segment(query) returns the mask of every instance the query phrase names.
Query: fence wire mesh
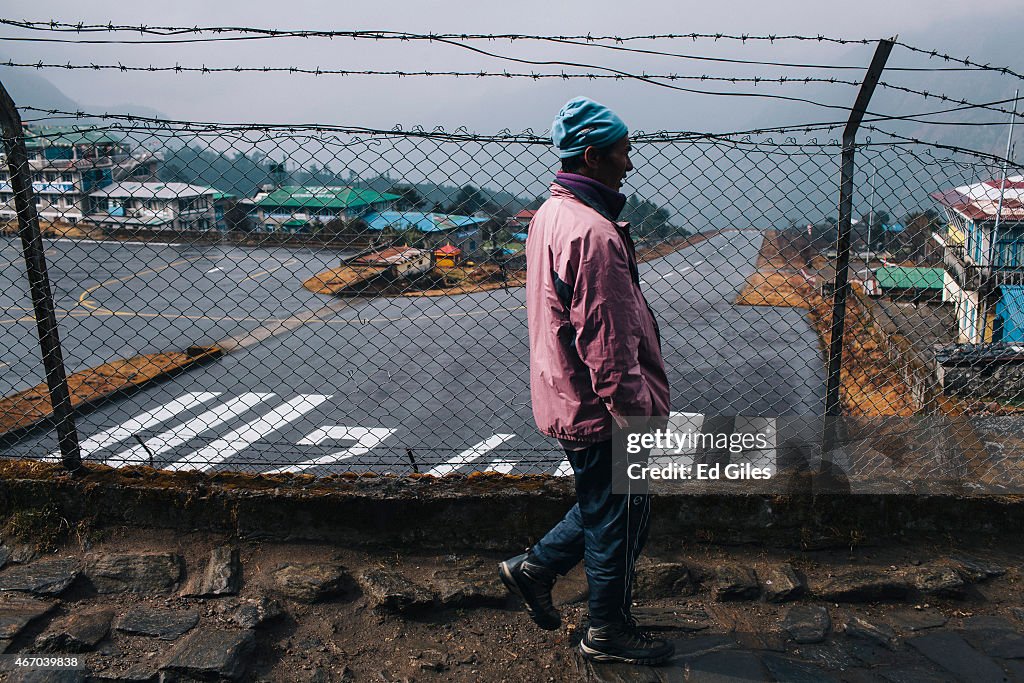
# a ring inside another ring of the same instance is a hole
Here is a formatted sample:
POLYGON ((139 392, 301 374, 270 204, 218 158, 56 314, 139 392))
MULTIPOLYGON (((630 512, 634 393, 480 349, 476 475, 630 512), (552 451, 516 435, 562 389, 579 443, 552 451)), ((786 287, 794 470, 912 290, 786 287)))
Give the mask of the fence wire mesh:
MULTIPOLYGON (((195 125, 139 119, 88 125, 71 119, 64 127, 30 124, 23 135, 84 460, 108 465, 324 475, 346 472, 571 474, 558 445, 535 431, 529 399, 524 248, 532 213, 546 197, 557 163, 547 140, 530 132, 480 136, 461 131, 350 131, 328 128, 195 125)), ((877 134, 857 148, 853 242, 842 372, 841 456, 833 458, 854 491, 948 483, 988 490, 1024 490, 1018 413, 1024 399, 1024 221, 1021 169, 992 159, 877 134)), ((767 448, 736 453, 693 450, 693 459, 722 458, 786 469, 820 446, 837 236, 839 142, 822 137, 704 136, 687 133, 635 134, 625 210, 638 250, 642 288, 660 324, 675 419, 702 430, 734 431, 757 422, 775 435, 767 448)), ((14 205, 7 159, 0 173, 1 336, 3 455, 39 459, 58 457, 14 205)))

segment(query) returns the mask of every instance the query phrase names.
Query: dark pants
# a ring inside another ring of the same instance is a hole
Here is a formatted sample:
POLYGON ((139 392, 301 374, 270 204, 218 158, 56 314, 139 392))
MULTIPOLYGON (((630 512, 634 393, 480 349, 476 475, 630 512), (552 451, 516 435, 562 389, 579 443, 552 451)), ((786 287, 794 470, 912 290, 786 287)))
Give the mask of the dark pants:
POLYGON ((533 557, 544 566, 562 575, 568 573, 580 560, 584 561, 589 587, 589 611, 592 625, 624 622, 630 614, 635 563, 646 541, 650 514, 650 496, 645 493, 629 494, 612 494, 612 441, 606 441, 580 451, 567 451, 566 455, 574 471, 577 502, 560 522, 545 535, 532 549, 533 557))

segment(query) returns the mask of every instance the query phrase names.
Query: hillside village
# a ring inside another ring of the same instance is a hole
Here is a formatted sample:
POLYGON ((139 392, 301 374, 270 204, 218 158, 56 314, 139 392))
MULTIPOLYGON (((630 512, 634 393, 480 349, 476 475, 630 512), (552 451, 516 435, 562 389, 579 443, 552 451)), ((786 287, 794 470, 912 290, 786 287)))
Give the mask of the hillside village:
MULTIPOLYGON (((53 229, 72 227, 99 229, 104 236, 127 238, 179 235, 248 235, 258 239, 285 238, 296 242, 308 237, 339 248, 359 250, 398 243, 435 252, 443 264, 455 265, 465 260, 513 258, 522 251, 536 199, 523 199, 470 186, 459 188, 432 186, 421 194, 423 187, 389 181, 389 187, 376 189, 384 178, 364 182, 350 172, 347 185, 323 184, 324 170, 286 172, 286 163, 266 162, 265 183, 255 185, 250 197, 202 183, 200 167, 213 167, 206 152, 206 164, 180 165, 180 149, 168 152, 175 161, 164 163, 168 153, 134 145, 126 136, 104 129, 47 127, 32 130, 26 139, 39 217, 53 229), (450 200, 432 202, 427 197, 440 195, 450 200)), ((687 231, 668 225, 667 213, 645 201, 629 205, 641 228, 656 237, 685 236, 687 231)), ((0 218, 11 230, 17 217, 7 169, 0 170, 0 218)))

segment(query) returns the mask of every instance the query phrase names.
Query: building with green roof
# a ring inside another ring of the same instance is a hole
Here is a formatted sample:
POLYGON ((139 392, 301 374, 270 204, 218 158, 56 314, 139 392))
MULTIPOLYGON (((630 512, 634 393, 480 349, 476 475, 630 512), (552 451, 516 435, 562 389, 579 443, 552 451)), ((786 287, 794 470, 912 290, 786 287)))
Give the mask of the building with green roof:
POLYGON ((374 212, 386 210, 400 197, 394 194, 382 193, 367 189, 345 186, 282 186, 259 194, 254 198, 256 222, 265 231, 305 232, 310 224, 326 224, 337 220, 348 222, 374 212))
POLYGON ((875 277, 878 287, 882 293, 894 300, 925 301, 942 301, 944 288, 944 270, 940 268, 932 268, 889 266, 884 266, 875 270, 875 277))
POLYGON ((63 159, 88 158, 118 154, 128 155, 132 147, 125 143, 124 136, 105 129, 58 126, 48 127, 29 127, 25 138, 26 148, 30 157, 34 154, 40 154, 47 159, 63 159))

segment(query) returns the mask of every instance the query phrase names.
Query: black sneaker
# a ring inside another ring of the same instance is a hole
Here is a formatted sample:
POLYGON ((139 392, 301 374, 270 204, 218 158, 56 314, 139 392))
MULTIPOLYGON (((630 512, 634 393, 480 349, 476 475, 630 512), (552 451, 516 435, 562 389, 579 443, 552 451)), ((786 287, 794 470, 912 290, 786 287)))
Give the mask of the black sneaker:
POLYGON ((640 665, 657 666, 663 664, 672 657, 675 651, 674 644, 665 640, 653 638, 639 629, 633 619, 623 624, 610 624, 597 627, 590 627, 580 643, 580 650, 583 656, 589 660, 601 662, 615 662, 640 665))
POLYGON ((509 591, 523 599, 530 618, 541 628, 547 630, 557 630, 561 625, 560 615, 553 605, 551 592, 558 575, 553 571, 531 560, 529 552, 499 563, 499 576, 509 591))

